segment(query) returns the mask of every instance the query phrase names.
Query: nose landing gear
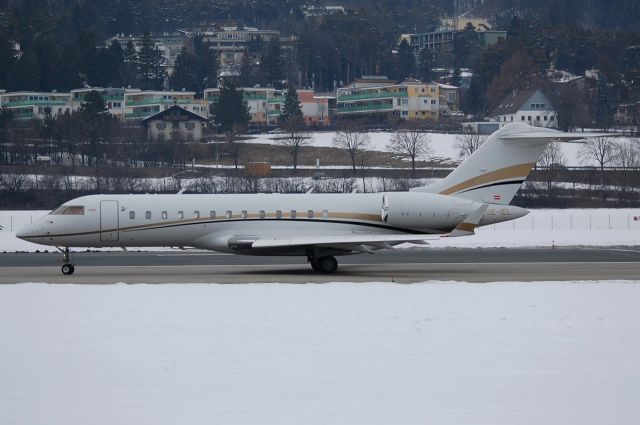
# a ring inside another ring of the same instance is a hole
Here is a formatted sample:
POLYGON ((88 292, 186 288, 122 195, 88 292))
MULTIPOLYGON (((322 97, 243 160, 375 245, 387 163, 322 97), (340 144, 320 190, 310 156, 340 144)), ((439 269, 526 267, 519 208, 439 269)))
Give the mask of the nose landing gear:
POLYGON ((336 272, 338 267, 338 263, 334 256, 323 256, 321 257, 309 257, 309 261, 311 266, 314 271, 323 273, 328 274, 336 272))
POLYGON ((62 273, 65 275, 70 275, 74 273, 74 266, 71 262, 70 257, 70 252, 68 246, 63 249, 57 246, 57 249, 63 253, 64 257, 64 263, 61 269, 62 273))

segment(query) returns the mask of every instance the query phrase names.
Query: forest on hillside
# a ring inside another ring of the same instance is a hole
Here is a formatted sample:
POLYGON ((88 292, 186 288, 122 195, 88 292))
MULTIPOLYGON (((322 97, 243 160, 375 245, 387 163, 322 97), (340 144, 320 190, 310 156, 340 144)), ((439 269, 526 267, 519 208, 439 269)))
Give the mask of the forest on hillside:
POLYGON ((4 0, 0 6, 0 88, 8 90, 62 91, 87 85, 98 86, 187 89, 201 92, 205 85, 215 85, 215 61, 204 46, 196 41, 194 50, 181 55, 176 64, 176 76, 168 81, 151 68, 159 68, 159 55, 148 42, 148 49, 137 52, 119 45, 105 46, 105 39, 118 33, 136 33, 176 30, 183 26, 222 19, 231 19, 244 24, 281 30, 284 35, 296 35, 294 51, 282 51, 273 43, 253 43, 250 54, 260 61, 243 63, 239 84, 245 86, 259 84, 263 86, 291 85, 329 91, 361 75, 386 75, 393 79, 415 77, 429 81, 434 67, 469 68, 475 73, 470 88, 463 96, 463 106, 466 112, 480 113, 490 111, 509 91, 541 85, 546 68, 554 67, 582 76, 587 69, 598 69, 604 77, 605 100, 609 105, 640 100, 640 33, 637 28, 640 17, 640 3, 636 0, 614 0, 605 2, 593 0, 459 0, 459 6, 467 5, 476 14, 487 18, 497 28, 508 32, 507 39, 488 49, 483 49, 474 31, 467 31, 457 38, 453 54, 434 64, 427 55, 416 61, 406 44, 398 44, 401 33, 434 30, 440 17, 451 14, 453 1, 440 0, 385 0, 369 1, 347 0, 329 4, 343 4, 349 12, 320 18, 304 18, 302 5, 324 3, 308 0, 184 0, 180 2, 164 0, 117 0, 106 2, 79 0, 4 0), (20 43, 21 57, 15 54, 14 43, 20 43))

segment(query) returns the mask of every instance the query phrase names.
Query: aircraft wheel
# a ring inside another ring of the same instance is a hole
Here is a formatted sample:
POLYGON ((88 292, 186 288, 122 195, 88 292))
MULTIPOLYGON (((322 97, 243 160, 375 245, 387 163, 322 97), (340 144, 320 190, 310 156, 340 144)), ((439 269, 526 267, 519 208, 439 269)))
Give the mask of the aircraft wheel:
POLYGON ((321 257, 318 261, 318 262, 321 272, 328 274, 336 272, 336 271, 338 267, 338 263, 334 256, 326 256, 325 257, 321 257))
POLYGON ((69 263, 62 265, 62 273, 65 275, 70 275, 74 273, 74 266, 71 264, 67 264, 69 263))

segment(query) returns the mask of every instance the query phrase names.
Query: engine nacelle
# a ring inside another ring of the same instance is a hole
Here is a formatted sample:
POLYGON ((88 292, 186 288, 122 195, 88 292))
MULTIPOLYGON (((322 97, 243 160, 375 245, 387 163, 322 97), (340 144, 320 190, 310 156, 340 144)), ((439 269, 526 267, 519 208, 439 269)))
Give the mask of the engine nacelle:
POLYGON ((437 194, 414 192, 393 192, 383 194, 382 219, 390 225, 399 227, 429 229, 429 230, 447 232, 464 220, 466 216, 478 209, 483 204, 460 198, 437 194))
MULTIPOLYGON (((484 204, 459 197, 420 192, 392 192, 383 194, 382 210, 381 212, 383 221, 393 226, 408 228, 417 228, 435 232, 447 232, 453 229, 467 217, 484 204)), ((508 205, 490 205, 480 222, 480 226, 516 219, 528 214, 527 210, 519 207, 508 205)))

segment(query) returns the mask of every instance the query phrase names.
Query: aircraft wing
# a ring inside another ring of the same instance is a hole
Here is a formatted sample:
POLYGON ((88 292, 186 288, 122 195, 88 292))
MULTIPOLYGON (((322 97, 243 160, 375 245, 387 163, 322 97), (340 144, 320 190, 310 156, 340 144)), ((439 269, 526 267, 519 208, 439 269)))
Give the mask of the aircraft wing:
POLYGON ((409 242, 421 244, 429 240, 435 240, 445 237, 452 237, 467 236, 475 234, 475 229, 486 211, 489 205, 484 203, 475 211, 467 216, 457 227, 447 234, 411 234, 391 235, 357 234, 341 236, 311 236, 289 237, 280 238, 276 237, 270 238, 260 237, 253 240, 240 236, 230 239, 229 246, 236 244, 250 244, 250 248, 278 248, 302 246, 317 246, 343 248, 352 250, 369 251, 368 246, 379 248, 392 248, 392 244, 409 242))
POLYGON ((409 242, 418 243, 441 238, 444 235, 436 234, 418 234, 396 235, 379 235, 356 234, 347 236, 319 236, 279 238, 259 238, 254 241, 251 246, 253 248, 267 248, 282 247, 305 246, 326 246, 337 247, 343 245, 378 245, 382 246, 397 243, 409 242))

